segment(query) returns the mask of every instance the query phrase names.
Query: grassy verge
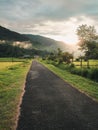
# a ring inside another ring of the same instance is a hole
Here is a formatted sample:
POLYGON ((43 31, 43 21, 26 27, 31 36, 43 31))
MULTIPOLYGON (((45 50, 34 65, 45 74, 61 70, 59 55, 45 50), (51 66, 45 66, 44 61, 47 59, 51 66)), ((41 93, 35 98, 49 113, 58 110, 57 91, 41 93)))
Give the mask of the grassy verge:
POLYGON ((18 113, 17 112, 18 107, 21 94, 23 91, 23 87, 25 82, 25 78, 31 63, 31 61, 27 61, 29 62, 23 62, 15 64, 12 65, 12 64, 6 67, 6 66, 5 64, 5 68, 1 69, 0 72, 0 130, 14 130, 15 128, 16 122, 16 118, 18 113))
POLYGON ((90 80, 77 75, 72 74, 69 72, 65 70, 63 70, 59 68, 54 66, 55 65, 47 64, 47 62, 43 61, 40 62, 46 66, 46 67, 59 76, 73 86, 80 91, 91 97, 93 99, 97 101, 98 101, 98 83, 95 82, 90 80))
POLYGON ((10 58, 0 58, 0 62, 21 62, 26 61, 26 59, 16 58, 12 57, 14 58, 8 57, 10 58))

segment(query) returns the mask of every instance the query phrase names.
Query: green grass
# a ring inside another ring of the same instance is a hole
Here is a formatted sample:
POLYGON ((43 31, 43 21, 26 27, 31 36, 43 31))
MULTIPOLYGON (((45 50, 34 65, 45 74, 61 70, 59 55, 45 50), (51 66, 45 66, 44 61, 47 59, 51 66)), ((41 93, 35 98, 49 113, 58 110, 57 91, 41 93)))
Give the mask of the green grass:
MULTIPOLYGON (((98 60, 89 60, 89 63, 90 67, 98 67, 98 60)), ((75 65, 79 67, 80 65, 80 61, 77 61, 73 62, 75 65)), ((85 61, 82 62, 83 67, 87 67, 87 62, 85 61)))
POLYGON ((18 64, 21 64, 21 62, 0 62, 0 71, 7 68, 11 67, 18 64))
POLYGON ((47 62, 43 61, 40 62, 43 64, 54 73, 61 77, 62 79, 66 81, 74 87, 80 91, 91 97, 93 99, 97 101, 98 101, 98 83, 95 82, 90 80, 77 75, 72 74, 69 72, 65 70, 63 70, 59 68, 54 66, 55 65, 47 64, 47 62))
POLYGON ((22 62, 27 60, 29 59, 17 58, 12 57, 14 58, 10 57, 8 58, 0 58, 0 62, 22 62))
MULTIPOLYGON (((0 130, 13 130, 15 129, 17 113, 19 103, 20 99, 20 97, 23 91, 23 87, 25 83, 25 81, 26 75, 29 69, 31 62, 32 61, 27 61, 29 62, 24 62, 18 63, 14 65, 8 66, 0 70, 0 130)), ((6 65, 6 62, 5 63, 6 65)))

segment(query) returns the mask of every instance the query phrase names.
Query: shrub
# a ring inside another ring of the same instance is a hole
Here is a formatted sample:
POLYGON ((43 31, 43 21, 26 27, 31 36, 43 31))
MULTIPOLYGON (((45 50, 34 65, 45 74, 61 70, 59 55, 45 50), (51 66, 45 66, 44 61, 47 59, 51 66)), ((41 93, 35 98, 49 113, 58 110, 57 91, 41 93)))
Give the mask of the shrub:
POLYGON ((78 59, 77 57, 76 61, 80 61, 79 57, 78 59))
POLYGON ((42 57, 42 60, 46 60, 46 58, 44 57, 42 57))
POLYGON ((65 68, 66 70, 66 65, 62 63, 63 64, 58 64, 57 67, 59 67, 59 68, 64 70, 65 68))
POLYGON ((84 77, 88 78, 94 81, 98 82, 98 68, 75 68, 75 65, 73 64, 66 64, 62 63, 60 64, 57 62, 51 60, 47 60, 48 65, 49 64, 53 64, 53 65, 58 67, 59 68, 63 70, 66 70, 73 74, 74 74, 84 77))
POLYGON ((81 71, 81 76, 86 77, 88 77, 89 71, 89 69, 85 68, 84 67, 81 71))
POLYGON ((69 71, 73 74, 81 75, 81 69, 79 68, 73 68, 69 71))
POLYGON ((75 66, 72 62, 69 66, 72 68, 76 67, 75 66))
POLYGON ((90 78, 90 79, 95 81, 98 82, 98 68, 94 68, 90 69, 90 70, 88 74, 88 78, 90 78))
POLYGON ((76 74, 81 76, 84 77, 88 78, 94 81, 98 82, 98 68, 94 68, 90 69, 84 68, 83 69, 79 68, 73 68, 69 70, 72 74, 76 74))
POLYGON ((55 66, 57 66, 58 62, 51 60, 46 60, 47 65, 48 64, 51 64, 55 66))

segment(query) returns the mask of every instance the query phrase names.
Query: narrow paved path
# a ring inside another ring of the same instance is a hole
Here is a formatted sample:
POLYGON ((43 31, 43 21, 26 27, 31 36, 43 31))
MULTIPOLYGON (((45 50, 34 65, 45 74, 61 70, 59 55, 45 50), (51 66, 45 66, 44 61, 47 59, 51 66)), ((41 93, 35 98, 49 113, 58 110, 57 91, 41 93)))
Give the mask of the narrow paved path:
POLYGON ((98 130, 98 103, 95 102, 69 85, 61 79, 46 68, 38 62, 34 61, 27 76, 25 90, 22 103, 20 107, 21 107, 20 111, 21 111, 17 128, 17 130, 98 130))

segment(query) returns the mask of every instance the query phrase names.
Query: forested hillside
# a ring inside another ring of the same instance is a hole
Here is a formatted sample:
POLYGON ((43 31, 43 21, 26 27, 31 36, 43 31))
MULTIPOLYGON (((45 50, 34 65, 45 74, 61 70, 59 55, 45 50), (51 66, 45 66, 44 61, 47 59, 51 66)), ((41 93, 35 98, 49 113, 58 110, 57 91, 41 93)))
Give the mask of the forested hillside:
POLYGON ((1 26, 0 27, 0 40, 14 41, 28 41, 29 39, 24 36, 23 35, 18 33, 5 28, 1 26))

